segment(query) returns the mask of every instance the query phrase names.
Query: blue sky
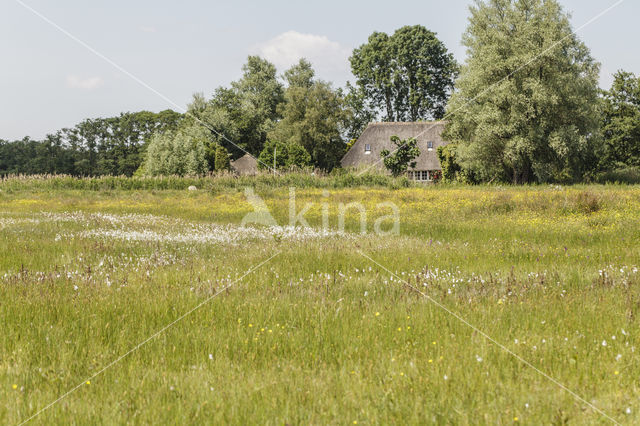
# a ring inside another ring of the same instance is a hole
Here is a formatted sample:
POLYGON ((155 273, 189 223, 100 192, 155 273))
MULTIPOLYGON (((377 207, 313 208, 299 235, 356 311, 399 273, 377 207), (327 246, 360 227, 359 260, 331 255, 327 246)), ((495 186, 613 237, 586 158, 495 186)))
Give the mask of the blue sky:
MULTIPOLYGON (((281 71, 302 56, 312 59, 320 77, 340 86, 351 78, 347 58, 353 48, 362 44, 373 30, 391 32, 401 26, 420 24, 436 32, 461 63, 466 54, 459 42, 467 24, 469 0, 378 1, 326 0, 322 2, 273 1, 135 0, 56 0, 20 0, 63 28, 178 105, 185 106, 194 92, 212 93, 215 88, 238 78, 248 54, 259 54, 273 61, 281 71)), ((176 109, 173 105, 74 41, 14 0, 3 0, 0 8, 0 139, 17 139, 27 135, 37 138, 62 127, 71 126, 85 118, 116 115, 124 111, 176 109)), ((622 68, 640 75, 640 27, 637 23, 640 7, 638 0, 625 0, 620 5, 578 32, 602 66, 601 85, 607 89, 615 71, 622 68)), ((618 0, 559 0, 572 15, 573 26, 577 29, 613 4, 618 0)))

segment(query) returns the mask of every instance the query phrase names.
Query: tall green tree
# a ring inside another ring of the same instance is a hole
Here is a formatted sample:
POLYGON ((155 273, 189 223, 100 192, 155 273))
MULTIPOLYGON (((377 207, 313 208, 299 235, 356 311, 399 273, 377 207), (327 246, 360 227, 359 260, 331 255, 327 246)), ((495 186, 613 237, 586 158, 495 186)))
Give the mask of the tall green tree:
POLYGON ((216 171, 229 171, 231 168, 230 159, 230 155, 226 149, 221 145, 216 145, 214 164, 216 171))
POLYGON ((640 79, 630 72, 618 71, 614 77, 614 81, 610 90, 606 92, 603 101, 603 135, 605 143, 605 151, 602 166, 606 168, 625 167, 640 167, 640 79))
POLYGON ((354 50, 350 59, 352 71, 356 79, 356 86, 367 101, 369 109, 376 111, 386 121, 413 121, 442 118, 448 98, 452 90, 458 67, 452 55, 434 33, 421 25, 401 27, 391 36, 381 32, 374 32, 365 44, 354 50))
POLYGON ((219 87, 211 99, 207 100, 201 95, 195 95, 193 101, 189 107, 189 113, 205 123, 215 143, 222 145, 236 158, 244 155, 245 151, 256 156, 261 152, 268 134, 273 128, 280 117, 278 107, 283 101, 283 85, 278 79, 277 72, 275 66, 269 62, 256 56, 250 56, 247 62, 243 67, 243 75, 238 81, 232 82, 230 88, 219 87))
POLYGON ((334 90, 329 83, 314 79, 314 72, 309 62, 303 59, 284 74, 288 84, 280 111, 282 118, 269 134, 269 139, 283 142, 290 145, 298 145, 304 148, 310 156, 312 165, 321 169, 330 170, 339 165, 340 160, 344 154, 345 144, 342 136, 345 125, 350 116, 340 91, 334 90))
POLYGON ((378 115, 377 111, 373 108, 368 101, 364 92, 361 88, 354 86, 349 82, 346 83, 345 94, 344 98, 346 106, 351 116, 347 123, 345 130, 345 135, 348 141, 349 147, 357 140, 369 124, 377 119, 378 115))
POLYGON ((592 57, 589 50, 572 30, 568 16, 556 0, 477 0, 471 10, 468 27, 463 37, 463 44, 467 47, 468 57, 448 106, 448 124, 444 138, 458 144, 456 152, 461 165, 482 181, 498 179, 520 183, 524 182, 579 179, 595 164, 598 130, 598 85, 599 66, 592 57))
POLYGON ((258 168, 270 170, 275 167, 277 170, 284 169, 290 169, 294 167, 302 168, 311 164, 311 157, 304 147, 295 142, 289 142, 287 143, 274 140, 268 140, 258 159, 258 168))
POLYGON ((144 165, 145 173, 152 176, 164 176, 175 175, 182 176, 203 174, 208 170, 208 166, 205 151, 205 147, 209 140, 208 132, 201 126, 183 126, 176 131, 172 130, 162 133, 155 133, 149 145, 144 165))

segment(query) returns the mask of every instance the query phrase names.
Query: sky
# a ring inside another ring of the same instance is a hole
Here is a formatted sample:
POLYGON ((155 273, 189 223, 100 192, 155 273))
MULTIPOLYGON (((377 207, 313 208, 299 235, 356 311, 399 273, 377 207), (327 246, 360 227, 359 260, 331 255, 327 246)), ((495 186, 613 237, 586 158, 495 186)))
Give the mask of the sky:
MULTIPOLYGON (((319 77, 340 86, 352 79, 348 61, 351 51, 365 42, 373 31, 392 32, 401 26, 420 24, 435 32, 460 63, 464 62, 465 50, 460 41, 468 22, 470 0, 396 0, 392 2, 375 0, 326 0, 319 2, 284 0, 258 1, 152 0, 2 0, 0 7, 0 139, 13 140, 29 136, 38 139, 63 127, 70 127, 86 118, 115 116, 122 112, 145 110, 184 109, 195 92, 210 96, 217 87, 227 85, 241 76, 241 68, 248 55, 256 54, 271 60, 281 73, 304 56, 313 63, 319 77)), ((614 72, 620 69, 640 74, 640 26, 636 23, 640 12, 640 0, 625 0, 596 19, 605 10, 621 0, 559 0, 571 16, 573 27, 601 65, 601 87, 609 88, 614 72)))

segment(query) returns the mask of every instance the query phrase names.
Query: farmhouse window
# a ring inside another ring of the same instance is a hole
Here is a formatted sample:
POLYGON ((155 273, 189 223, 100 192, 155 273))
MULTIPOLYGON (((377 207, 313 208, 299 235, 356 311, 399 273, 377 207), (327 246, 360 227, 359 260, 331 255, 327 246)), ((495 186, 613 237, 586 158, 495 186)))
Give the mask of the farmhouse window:
POLYGON ((371 152, 371 145, 369 144, 365 144, 365 152, 371 152))
POLYGON ((427 147, 429 151, 432 151, 433 149, 433 141, 428 141, 427 143, 427 147))

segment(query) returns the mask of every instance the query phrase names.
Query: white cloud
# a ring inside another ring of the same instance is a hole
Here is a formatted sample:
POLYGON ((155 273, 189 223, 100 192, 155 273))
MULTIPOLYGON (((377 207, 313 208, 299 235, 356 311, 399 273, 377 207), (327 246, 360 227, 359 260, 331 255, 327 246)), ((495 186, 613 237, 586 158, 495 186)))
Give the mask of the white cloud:
POLYGON ((157 31, 156 27, 152 26, 141 26, 139 27, 140 31, 148 33, 156 33, 157 31))
POLYGON ((320 78, 344 80, 335 82, 341 85, 349 76, 349 67, 348 58, 351 51, 337 42, 331 41, 326 36, 300 33, 295 31, 287 31, 264 43, 256 45, 253 52, 274 63, 279 70, 283 71, 296 63, 302 58, 308 59, 314 66, 320 78))
POLYGON ((67 87, 76 89, 91 90, 95 89, 103 85, 104 81, 101 77, 97 76, 95 77, 81 78, 76 75, 68 75, 66 81, 67 87))

